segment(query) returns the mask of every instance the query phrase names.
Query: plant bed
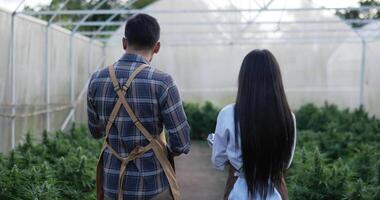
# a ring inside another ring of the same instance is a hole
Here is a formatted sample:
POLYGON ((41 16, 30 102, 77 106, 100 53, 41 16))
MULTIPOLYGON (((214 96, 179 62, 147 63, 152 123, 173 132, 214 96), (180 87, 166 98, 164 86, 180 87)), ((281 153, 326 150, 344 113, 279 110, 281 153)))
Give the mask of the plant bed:
MULTIPOLYGON (((287 175, 287 181, 290 199, 302 200, 371 199, 375 200, 380 199, 380 120, 370 116, 361 109, 351 111, 338 109, 336 106, 327 104, 321 108, 310 104, 302 107, 296 112, 298 133, 296 153, 292 164, 287 175)), ((24 143, 6 155, 0 155, 0 199, 34 199, 95 199, 95 170, 101 141, 91 138, 85 126, 74 127, 67 133, 59 132, 48 134, 44 132, 42 141, 36 144, 28 133, 24 143)), ((185 108, 192 131, 192 139, 204 139, 209 133, 214 131, 217 116, 219 109, 210 103, 200 104, 185 104, 185 108)))

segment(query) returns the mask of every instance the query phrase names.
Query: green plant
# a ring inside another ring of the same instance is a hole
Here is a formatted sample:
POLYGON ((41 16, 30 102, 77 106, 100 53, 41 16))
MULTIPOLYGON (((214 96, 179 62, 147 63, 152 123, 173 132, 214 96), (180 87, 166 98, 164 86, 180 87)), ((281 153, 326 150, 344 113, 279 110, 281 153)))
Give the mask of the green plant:
POLYGON ((184 104, 184 108, 191 128, 191 138, 194 139, 199 140, 203 140, 208 137, 206 136, 210 133, 214 132, 216 124, 216 121, 219 110, 219 108, 215 107, 212 103, 208 102, 205 103, 205 104, 187 103, 184 104))
MULTIPOLYGON (((297 118, 297 147, 293 162, 287 174, 287 181, 290 199, 303 200, 367 199, 372 200, 380 199, 380 121, 374 117, 370 117, 363 109, 359 109, 351 111, 347 109, 341 110, 337 106, 326 104, 320 108, 309 104, 302 107, 295 113, 297 118)), ((60 131, 53 133, 43 132, 42 143, 36 144, 30 134, 26 135, 24 143, 6 155, 0 154, 0 199, 34 199, 95 199, 95 169, 101 142, 90 138, 86 128, 82 126, 78 127, 74 125, 66 134, 60 131)), ((191 138, 196 139, 204 139, 209 133, 214 131, 219 109, 208 102, 204 104, 185 103, 185 109, 191 128, 191 138)))
POLYGON ((97 154, 100 148, 100 142, 90 138, 86 128, 82 126, 78 128, 73 127, 69 133, 56 132, 54 138, 50 139, 47 132, 43 133, 42 143, 38 144, 33 144, 31 135, 27 134, 25 143, 14 150, 10 152, 9 156, 1 156, 0 163, 0 199, 95 199, 95 170, 97 159, 97 154))
POLYGON ((341 110, 335 105, 326 104, 320 108, 310 104, 301 107, 296 113, 298 134, 297 149, 293 164, 289 171, 288 182, 289 187, 290 199, 379 199, 380 185, 377 178, 379 168, 380 152, 380 121, 374 117, 369 117, 367 113, 362 109, 358 109, 351 111, 347 109, 341 110))

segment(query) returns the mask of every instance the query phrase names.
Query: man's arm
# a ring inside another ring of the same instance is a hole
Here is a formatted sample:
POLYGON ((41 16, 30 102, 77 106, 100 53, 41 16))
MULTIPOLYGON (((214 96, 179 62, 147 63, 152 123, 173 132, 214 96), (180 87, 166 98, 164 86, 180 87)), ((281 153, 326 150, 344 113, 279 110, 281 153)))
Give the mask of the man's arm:
POLYGON ((103 134, 104 129, 99 119, 99 116, 96 111, 95 106, 94 99, 95 89, 93 85, 93 81, 92 81, 95 74, 91 77, 88 87, 87 98, 87 107, 88 121, 88 125, 91 135, 95 138, 102 138, 104 134, 104 132, 103 134))
POLYGON ((163 93, 160 98, 161 114, 165 127, 169 134, 169 141, 168 143, 170 151, 175 154, 179 154, 183 153, 187 154, 190 150, 191 145, 190 142, 190 127, 187 121, 187 119, 182 103, 179 93, 178 88, 170 77, 169 85, 163 93))

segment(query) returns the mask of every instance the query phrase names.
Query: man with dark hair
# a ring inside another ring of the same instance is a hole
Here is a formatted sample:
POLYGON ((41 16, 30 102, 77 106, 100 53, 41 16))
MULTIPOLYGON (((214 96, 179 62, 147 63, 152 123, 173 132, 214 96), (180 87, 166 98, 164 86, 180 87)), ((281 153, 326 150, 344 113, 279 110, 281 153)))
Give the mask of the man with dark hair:
POLYGON ((88 90, 88 123, 91 134, 96 138, 105 138, 97 168, 97 193, 98 199, 176 199, 180 198, 178 186, 176 181, 173 167, 168 155, 178 155, 189 152, 190 146, 189 127, 177 87, 171 76, 149 65, 154 55, 158 53, 160 48, 160 27, 155 18, 145 14, 138 14, 128 19, 125 28, 125 36, 122 41, 125 54, 113 65, 95 72, 91 77, 88 90), (168 133, 169 138, 167 143, 163 131, 163 125, 168 133))

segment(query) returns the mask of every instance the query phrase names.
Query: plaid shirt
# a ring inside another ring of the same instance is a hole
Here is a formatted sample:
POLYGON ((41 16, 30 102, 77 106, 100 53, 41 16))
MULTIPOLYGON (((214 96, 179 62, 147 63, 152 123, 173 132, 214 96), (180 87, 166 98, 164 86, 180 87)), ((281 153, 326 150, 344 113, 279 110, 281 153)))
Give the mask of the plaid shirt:
MULTIPOLYGON (((178 89, 170 75, 149 66, 139 73, 126 94, 126 98, 131 107, 139 118, 141 122, 152 135, 157 135, 161 133, 164 125, 169 135, 168 146, 170 150, 175 153, 188 153, 190 149, 189 127, 180 97, 178 89)), ((133 161, 128 164, 123 188, 124 190, 124 199, 149 199, 162 192, 169 189, 168 181, 158 160, 151 149, 141 157, 133 161)), ((117 100, 117 95, 114 91, 111 79, 107 67, 94 73, 91 78, 89 85, 87 102, 88 106, 88 123, 91 134, 96 138, 101 138, 104 136, 106 123, 117 100)), ((109 133, 109 143, 121 156, 126 157, 137 146, 145 146, 150 143, 135 126, 122 105, 120 110, 109 133)), ((105 194, 112 198, 116 198, 118 189, 118 177, 121 162, 106 149, 103 154, 104 170, 104 186, 105 194)), ((130 54, 124 54, 115 65, 115 70, 119 83, 124 84, 127 80, 134 69, 143 63, 150 64, 142 56, 130 54)))

